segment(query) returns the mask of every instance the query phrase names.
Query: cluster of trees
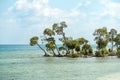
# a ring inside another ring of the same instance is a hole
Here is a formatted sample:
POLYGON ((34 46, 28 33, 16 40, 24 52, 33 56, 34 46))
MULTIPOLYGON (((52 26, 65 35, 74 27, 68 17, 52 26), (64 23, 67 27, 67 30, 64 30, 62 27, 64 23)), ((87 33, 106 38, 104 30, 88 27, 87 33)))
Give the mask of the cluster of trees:
POLYGON ((77 39, 74 39, 71 37, 66 36, 65 32, 65 28, 67 28, 67 25, 65 21, 63 21, 59 23, 54 23, 52 26, 52 28, 46 28, 43 32, 43 38, 42 36, 41 41, 45 46, 47 48, 40 47, 42 46, 38 44, 39 37, 37 36, 33 36, 30 40, 30 45, 32 46, 36 45, 44 52, 44 56, 45 56, 49 57, 47 56, 62 57, 85 57, 90 56, 103 57, 108 55, 111 56, 118 55, 116 56, 120 57, 120 33, 118 34, 117 35, 117 30, 113 29, 110 30, 110 32, 108 32, 106 27, 100 28, 95 30, 95 32, 93 34, 95 37, 94 41, 95 39, 97 46, 97 52, 96 50, 94 54, 93 51, 93 49, 91 45, 90 45, 88 40, 82 37, 77 39), (62 45, 60 46, 58 46, 55 39, 56 39, 55 36, 59 36, 58 40, 62 42, 62 45), (111 49, 107 49, 106 46, 107 48, 108 43, 111 43, 111 49), (117 49, 115 50, 114 51, 114 46, 117 49))
POLYGON ((116 56, 120 57, 120 33, 117 33, 117 30, 113 29, 112 29, 108 32, 106 27, 101 28, 97 29, 96 29, 94 33, 93 34, 95 37, 94 41, 95 39, 97 46, 97 51, 95 52, 95 56, 100 57, 109 56, 113 56, 118 55, 116 56), (106 48, 109 42, 110 44, 111 42, 111 49, 106 50, 108 49, 106 48), (115 46, 115 51, 114 49, 115 46))

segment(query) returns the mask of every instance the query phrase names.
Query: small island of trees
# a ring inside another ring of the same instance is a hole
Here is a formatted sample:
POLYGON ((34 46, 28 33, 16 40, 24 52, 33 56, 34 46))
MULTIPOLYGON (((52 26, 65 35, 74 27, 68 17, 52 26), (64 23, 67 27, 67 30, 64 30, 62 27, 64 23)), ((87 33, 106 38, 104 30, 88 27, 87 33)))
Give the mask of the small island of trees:
POLYGON ((65 31, 64 29, 67 28, 67 25, 65 21, 63 21, 59 23, 54 23, 52 26, 52 28, 46 28, 43 32, 43 37, 41 37, 41 44, 42 42, 45 46, 45 48, 41 47, 42 46, 38 44, 39 37, 37 36, 33 36, 30 40, 30 45, 32 46, 36 45, 44 52, 44 56, 47 57, 69 57, 73 58, 80 57, 99 57, 112 56, 116 56, 120 58, 120 33, 117 33, 117 30, 113 29, 112 29, 108 32, 106 27, 99 28, 94 31, 93 36, 95 36, 94 41, 95 41, 97 45, 96 47, 96 51, 93 51, 93 49, 91 45, 90 45, 88 40, 82 37, 78 38, 79 39, 74 39, 71 37, 66 36, 65 31), (62 45, 60 46, 58 46, 55 39, 56 39, 55 36, 59 36, 58 40, 62 42, 62 45), (112 44, 111 45, 111 48, 107 49, 108 43, 112 44))

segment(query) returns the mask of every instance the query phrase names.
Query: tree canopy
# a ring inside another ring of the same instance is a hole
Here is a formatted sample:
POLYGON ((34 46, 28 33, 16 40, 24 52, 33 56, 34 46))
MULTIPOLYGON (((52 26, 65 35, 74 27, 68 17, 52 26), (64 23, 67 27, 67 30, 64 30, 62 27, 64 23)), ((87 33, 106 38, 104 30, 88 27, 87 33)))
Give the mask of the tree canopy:
POLYGON ((75 39, 71 37, 67 36, 66 35, 64 29, 68 27, 65 21, 63 21, 59 23, 54 23, 51 28, 49 27, 50 28, 45 28, 43 32, 43 37, 40 37, 42 42, 44 42, 44 44, 45 48, 41 47, 38 43, 39 38, 38 36, 34 36, 31 38, 30 39, 30 45, 33 46, 37 45, 43 52, 44 50, 45 56, 49 56, 64 57, 72 57, 87 56, 91 56, 102 57, 106 56, 110 54, 110 51, 114 52, 113 51, 114 46, 116 46, 116 52, 117 50, 116 54, 120 56, 120 33, 118 34, 117 35, 117 30, 113 29, 113 28, 108 32, 107 28, 105 27, 99 28, 94 31, 93 36, 95 36, 94 41, 95 39, 96 45, 97 43, 95 54, 94 51, 91 45, 90 45, 88 40, 83 37, 82 37, 75 39), (56 38, 57 39, 61 42, 62 42, 61 46, 58 46, 56 42, 56 38), (108 50, 107 48, 109 41, 111 44, 111 49, 108 50), (50 53, 49 52, 53 54, 51 55, 47 54, 50 53), (55 50, 57 50, 57 54, 56 52, 55 50), (61 54, 63 53, 64 51, 64 54, 61 54), (61 52, 62 50, 62 53, 61 52))

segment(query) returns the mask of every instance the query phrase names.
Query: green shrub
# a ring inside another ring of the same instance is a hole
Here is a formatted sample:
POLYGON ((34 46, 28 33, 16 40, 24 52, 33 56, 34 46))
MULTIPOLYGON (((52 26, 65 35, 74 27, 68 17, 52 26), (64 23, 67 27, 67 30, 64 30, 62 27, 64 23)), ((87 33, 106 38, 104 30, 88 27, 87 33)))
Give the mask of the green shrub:
POLYGON ((111 52, 112 52, 112 49, 109 48, 108 51, 111 52))
POLYGON ((66 54, 66 57, 72 57, 72 54, 66 54))
POLYGON ((90 48, 88 54, 90 56, 94 55, 93 54, 93 50, 94 49, 90 48))
POLYGON ((118 47, 117 50, 117 55, 120 59, 120 47, 118 47))
POLYGON ((95 56, 98 57, 103 57, 107 55, 108 53, 109 55, 109 51, 105 48, 101 49, 103 50, 97 51, 96 50, 95 56))
POLYGON ((67 57, 75 58, 80 56, 80 54, 76 53, 72 54, 67 54, 67 57))
POLYGON ((117 50, 117 55, 120 55, 120 50, 117 50))
POLYGON ((77 53, 71 55, 73 56, 71 57, 75 58, 81 56, 77 53))
POLYGON ((105 48, 104 47, 101 51, 102 54, 105 55, 109 53, 109 51, 105 48))
POLYGON ((86 53, 84 49, 79 52, 83 55, 87 54, 86 53))
POLYGON ((95 54, 96 57, 102 57, 101 51, 96 51, 95 54))

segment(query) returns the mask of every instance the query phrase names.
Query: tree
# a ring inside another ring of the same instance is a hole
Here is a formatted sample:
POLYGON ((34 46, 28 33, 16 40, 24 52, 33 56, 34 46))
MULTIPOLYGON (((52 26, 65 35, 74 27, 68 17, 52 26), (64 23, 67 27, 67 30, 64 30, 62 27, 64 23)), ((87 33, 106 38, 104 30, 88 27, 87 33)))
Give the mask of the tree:
POLYGON ((117 34, 117 31, 115 29, 111 29, 109 33, 109 40, 111 43, 111 51, 113 51, 114 44, 114 40, 117 34))
POLYGON ((88 40, 84 38, 78 38, 77 40, 79 43, 79 47, 81 47, 82 48, 80 52, 82 54, 86 56, 88 55, 92 55, 93 51, 93 50, 90 44, 88 44, 88 40))
POLYGON ((69 40, 65 42, 64 45, 70 50, 72 50, 72 55, 74 52, 75 46, 77 41, 75 40, 69 40))
POLYGON ((56 55, 54 51, 56 47, 54 43, 50 42, 51 43, 47 43, 46 46, 46 47, 48 51, 52 51, 53 55, 53 56, 57 56, 56 55))
POLYGON ((98 51, 96 51, 95 56, 97 57, 101 57, 105 56, 108 52, 106 48, 107 44, 108 44, 109 38, 107 30, 107 28, 105 27, 101 28, 100 28, 96 30, 95 31, 93 34, 95 36, 95 40, 96 42, 98 51))
POLYGON ((76 40, 67 40, 64 44, 68 49, 69 50, 69 54, 66 54, 66 56, 76 58, 74 57, 79 57, 80 55, 79 54, 74 52, 74 51, 78 51, 76 52, 80 51, 80 49, 79 42, 76 40), (71 51, 71 52, 70 53, 70 51, 71 51))
POLYGON ((30 41, 30 45, 32 46, 36 45, 46 54, 43 56, 49 56, 43 48, 38 44, 38 39, 40 39, 36 36, 35 36, 31 38, 30 41))
POLYGON ((54 32, 52 29, 46 28, 43 33, 45 35, 47 35, 51 37, 56 34, 54 32))
POLYGON ((52 29, 48 28, 46 28, 43 33, 45 35, 47 35, 47 38, 46 36, 44 40, 47 41, 46 47, 48 51, 52 51, 54 56, 56 56, 55 51, 54 53, 54 49, 58 46, 55 45, 55 40, 53 36, 54 35, 55 35, 54 31, 52 29))
MULTIPOLYGON (((58 23, 54 23, 52 27, 52 30, 56 32, 54 33, 57 33, 57 35, 63 35, 61 36, 63 37, 58 39, 64 44, 69 38, 65 36, 64 28, 68 27, 67 26, 66 22, 64 21, 60 22, 58 25, 58 23)), ((66 48, 67 52, 68 54, 69 52, 69 50, 65 47, 63 48, 66 48)))
POLYGON ((63 55, 63 54, 66 55, 67 51, 65 47, 64 46, 60 46, 62 47, 59 47, 59 51, 62 52, 61 58, 63 55))
POLYGON ((118 58, 120 58, 120 45, 117 49, 117 53, 116 53, 118 58))
POLYGON ((76 44, 75 49, 75 50, 78 54, 80 50, 80 45, 78 44, 76 44))
POLYGON ((89 41, 84 38, 78 38, 77 40, 81 46, 82 45, 88 43, 88 42, 89 41))
POLYGON ((120 33, 118 34, 117 34, 114 40, 115 42, 115 44, 117 48, 117 50, 120 45, 120 33))
POLYGON ((93 50, 91 46, 92 45, 90 45, 86 43, 86 44, 83 45, 82 50, 84 51, 83 54, 83 55, 87 56, 87 55, 91 56, 93 52, 93 50))
POLYGON ((106 47, 108 43, 108 35, 107 28, 105 27, 101 28, 100 28, 96 30, 95 31, 93 34, 95 37, 94 41, 95 39, 97 46, 98 51, 99 50, 101 50, 101 49, 106 47))
POLYGON ((104 56, 108 55, 109 51, 108 53, 108 50, 105 48, 100 49, 102 50, 96 51, 95 56, 98 57, 106 57, 104 56))
POLYGON ((54 23, 52 27, 55 32, 59 35, 62 35, 65 42, 66 40, 66 36, 65 35, 64 28, 68 27, 67 26, 65 21, 62 21, 60 24, 60 26, 58 23, 54 23))

